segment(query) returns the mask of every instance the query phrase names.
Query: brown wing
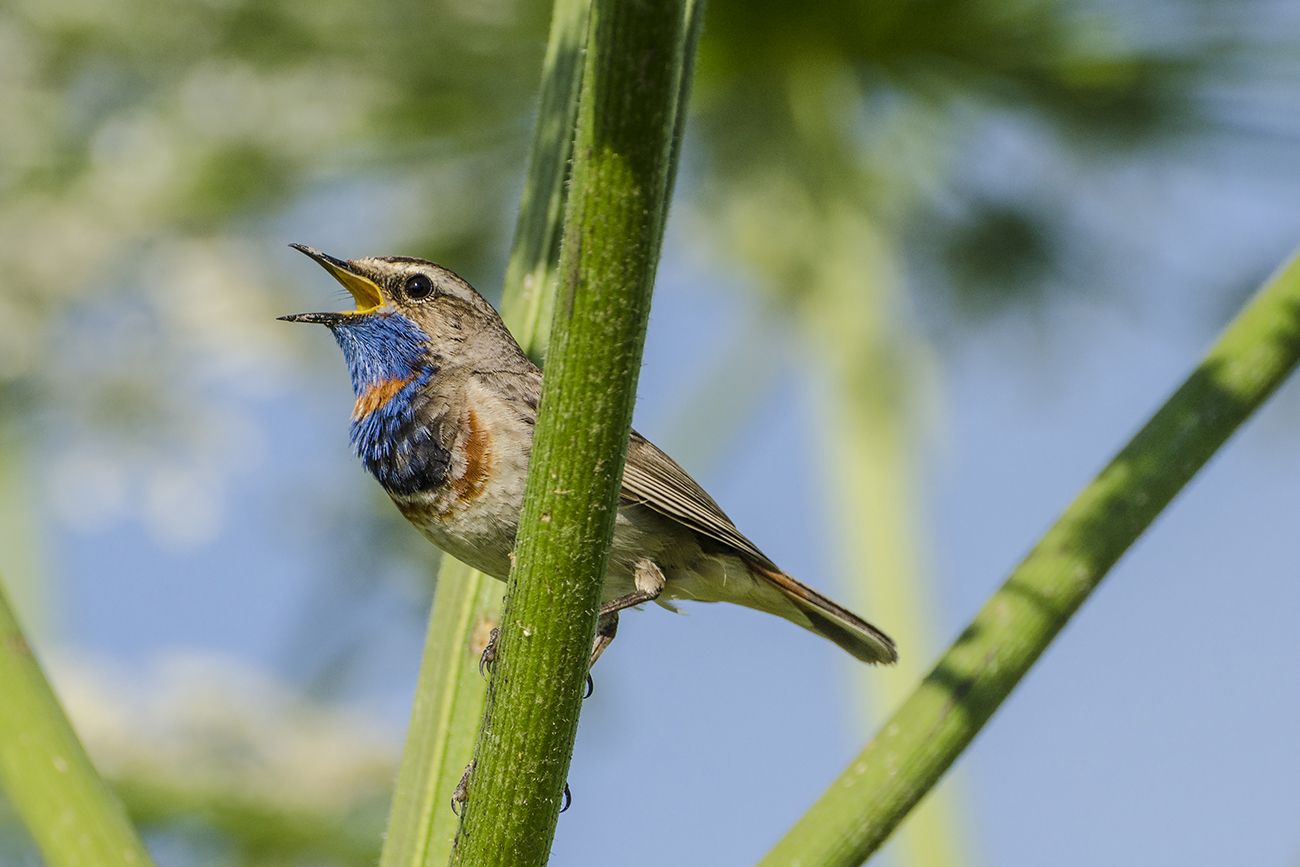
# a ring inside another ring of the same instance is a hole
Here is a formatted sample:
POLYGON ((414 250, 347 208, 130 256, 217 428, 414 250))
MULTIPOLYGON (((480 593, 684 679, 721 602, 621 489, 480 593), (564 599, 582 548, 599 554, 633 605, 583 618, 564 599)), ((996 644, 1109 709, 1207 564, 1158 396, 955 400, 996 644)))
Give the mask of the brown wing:
POLYGON ((641 504, 705 536, 734 549, 737 553, 770 569, 777 568, 756 546, 741 533, 713 499, 671 458, 652 443, 632 430, 622 484, 621 497, 625 503, 641 504))
POLYGON ((630 438, 621 494, 624 503, 642 504, 660 514, 730 548, 749 565, 754 576, 765 580, 789 602, 787 610, 760 606, 827 638, 858 658, 870 663, 894 663, 898 657, 893 641, 876 627, 824 596, 782 572, 740 532, 712 498, 674 461, 633 430, 630 438))

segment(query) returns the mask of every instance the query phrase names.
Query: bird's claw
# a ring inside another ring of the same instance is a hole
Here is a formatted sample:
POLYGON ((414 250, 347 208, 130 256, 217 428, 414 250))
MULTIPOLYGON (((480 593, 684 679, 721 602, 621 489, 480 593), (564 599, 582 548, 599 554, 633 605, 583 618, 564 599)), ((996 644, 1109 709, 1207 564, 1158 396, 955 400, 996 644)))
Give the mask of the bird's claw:
MULTIPOLYGON (((454 815, 462 818, 464 806, 468 800, 468 786, 476 763, 472 760, 466 767, 451 797, 451 808, 454 815)), ((568 810, 572 804, 572 794, 570 786, 566 780, 562 793, 562 805, 560 811, 561 815, 568 810)))
POLYGON ((584 700, 590 697, 594 692, 594 680, 589 672, 586 677, 586 688, 583 697, 584 700))
POLYGON ((481 654, 478 667, 480 675, 486 677, 491 671, 496 659, 496 645, 499 635, 499 628, 495 627, 490 630, 488 641, 481 654))
POLYGON ((476 763, 472 760, 466 767, 458 783, 451 796, 451 807, 453 814, 458 817, 462 816, 464 806, 468 799, 468 788, 472 772, 476 763))

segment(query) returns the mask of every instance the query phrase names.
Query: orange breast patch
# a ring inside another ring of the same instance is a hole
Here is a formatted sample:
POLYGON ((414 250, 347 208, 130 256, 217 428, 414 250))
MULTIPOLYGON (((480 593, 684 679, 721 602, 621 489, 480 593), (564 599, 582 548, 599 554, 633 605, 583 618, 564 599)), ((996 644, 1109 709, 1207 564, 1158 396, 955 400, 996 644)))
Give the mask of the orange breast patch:
POLYGON ((464 473, 450 481, 457 500, 463 503, 471 501, 482 495, 489 481, 492 467, 491 437, 472 408, 467 412, 467 430, 462 444, 465 467, 464 473))
POLYGON ((382 408, 397 395, 400 391, 414 380, 414 376, 402 379, 396 378, 381 381, 368 387, 356 400, 352 416, 354 420, 359 420, 382 408))

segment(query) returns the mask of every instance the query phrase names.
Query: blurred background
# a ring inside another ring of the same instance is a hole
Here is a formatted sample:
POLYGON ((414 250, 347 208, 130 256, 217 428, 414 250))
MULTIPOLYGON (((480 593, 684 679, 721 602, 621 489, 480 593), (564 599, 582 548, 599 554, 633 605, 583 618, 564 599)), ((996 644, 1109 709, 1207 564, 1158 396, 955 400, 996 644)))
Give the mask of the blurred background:
MULTIPOLYGON (((1300 240, 1300 10, 1280 1, 822 3, 800 10, 773 0, 711 0, 643 369, 636 423, 696 474, 748 534, 789 572, 841 597, 896 636, 905 661, 897 670, 866 671, 832 646, 772 618, 707 605, 629 616, 586 704, 554 864, 751 864, 817 795, 1066 503, 1178 382, 1248 293, 1300 240)), ((0 16, 0 573, 82 734, 166 865, 373 864, 415 677, 437 554, 407 526, 348 452, 350 385, 328 334, 274 321, 282 313, 346 306, 336 285, 285 244, 304 241, 340 256, 399 254, 432 257, 496 297, 525 163, 549 7, 509 0, 196 0, 9 0, 0 16)), ((1296 519, 1300 498, 1300 393, 1293 384, 1234 441, 1129 555, 881 858, 892 865, 1300 864, 1296 519)), ((12 815, 0 805, 0 865, 40 863, 12 815)))

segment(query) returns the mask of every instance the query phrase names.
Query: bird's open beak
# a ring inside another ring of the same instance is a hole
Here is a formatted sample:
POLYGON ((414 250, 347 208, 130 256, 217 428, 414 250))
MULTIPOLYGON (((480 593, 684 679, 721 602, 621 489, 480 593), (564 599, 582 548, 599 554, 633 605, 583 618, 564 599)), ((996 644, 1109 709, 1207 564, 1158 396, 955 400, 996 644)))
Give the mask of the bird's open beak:
POLYGON ((386 303, 380 286, 351 263, 334 257, 308 246, 295 243, 288 245, 313 259, 345 287, 355 300, 356 310, 341 312, 295 314, 279 317, 283 321, 316 323, 330 325, 339 323, 355 316, 372 312, 386 303))

